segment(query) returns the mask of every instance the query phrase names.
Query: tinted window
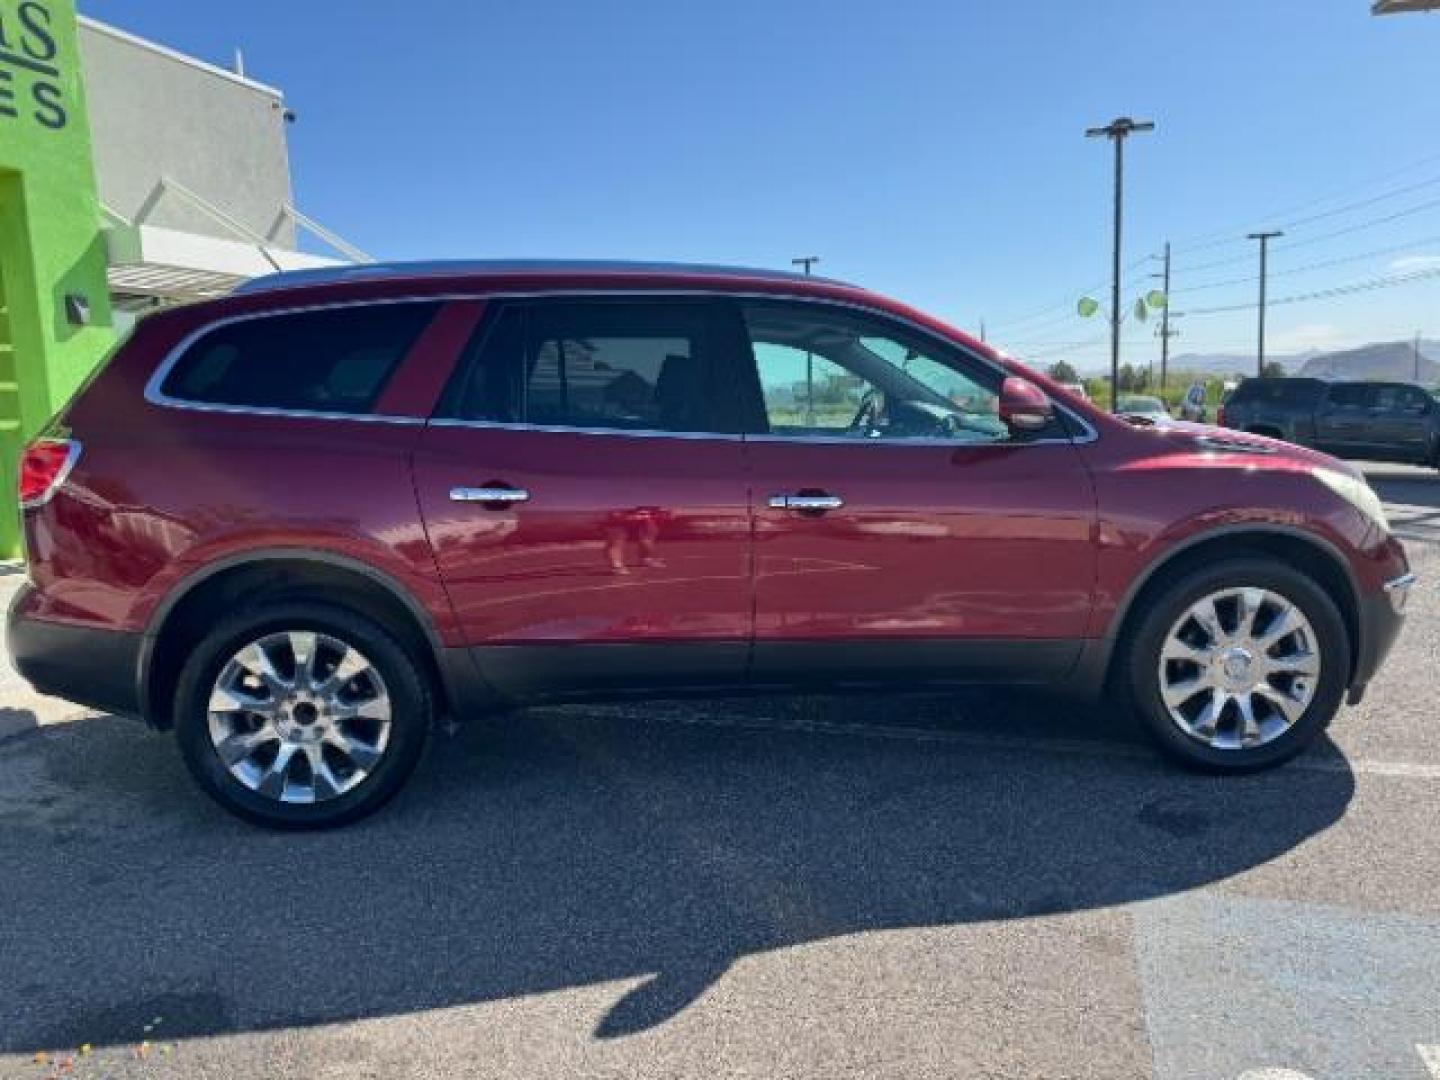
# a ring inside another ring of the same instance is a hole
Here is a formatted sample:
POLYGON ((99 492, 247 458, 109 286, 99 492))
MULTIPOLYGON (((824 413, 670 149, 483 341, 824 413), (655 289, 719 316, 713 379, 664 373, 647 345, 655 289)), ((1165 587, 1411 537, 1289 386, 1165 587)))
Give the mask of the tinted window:
POLYGON ((1331 407, 1337 409, 1364 409, 1370 407, 1374 398, 1374 387, 1361 383, 1354 384, 1339 384, 1330 387, 1329 400, 1331 407))
POLYGON ((1012 437, 997 415, 999 375, 930 341, 918 339, 881 321, 819 306, 757 303, 744 306, 744 316, 761 388, 768 432, 776 435, 850 437, 868 439, 942 438, 965 442, 998 442, 1012 437))
POLYGON ((369 413, 390 377, 439 307, 425 302, 345 307, 260 317, 225 325, 203 336, 181 357, 161 387, 167 396, 198 403, 350 414, 369 413))
POLYGON ((1242 404, 1248 402, 1312 405, 1319 401, 1325 390, 1325 383, 1311 379, 1264 379, 1252 378, 1244 380, 1233 394, 1230 404, 1242 404))
POLYGON ((442 408, 441 415, 460 419, 577 428, 705 433, 741 430, 744 407, 737 372, 743 368, 739 333, 725 337, 726 307, 681 301, 575 301, 539 302, 505 307, 484 326, 462 368, 461 380, 442 408))
POLYGON ((1377 387, 1374 407, 1384 412, 1420 414, 1429 411, 1429 396, 1417 388, 1406 385, 1387 385, 1377 387))

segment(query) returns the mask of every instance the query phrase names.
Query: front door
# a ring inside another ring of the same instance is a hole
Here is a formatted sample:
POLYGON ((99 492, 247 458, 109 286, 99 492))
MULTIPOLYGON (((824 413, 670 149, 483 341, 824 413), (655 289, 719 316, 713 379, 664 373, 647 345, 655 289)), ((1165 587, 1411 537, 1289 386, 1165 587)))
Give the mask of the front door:
POLYGON ((1369 449, 1370 412, 1375 400, 1375 387, 1364 383, 1342 383, 1330 386, 1325 399, 1317 410, 1315 422, 1317 448, 1325 452, 1345 457, 1364 455, 1369 449))
POLYGON ((415 475, 421 510, 440 570, 465 635, 487 680, 509 694, 724 684, 743 677, 751 625, 749 509, 741 440, 725 417, 718 358, 735 356, 735 345, 720 341, 715 311, 707 304, 653 299, 503 302, 491 306, 416 454, 415 475))
POLYGON ((756 646, 752 670, 757 681, 786 681, 793 671, 835 683, 876 681, 912 673, 923 679, 1048 681, 1067 673, 1077 656, 1094 600, 1096 502, 1089 473, 1061 423, 1033 436, 1014 437, 995 415, 1002 373, 959 349, 878 316, 809 304, 754 302, 743 309, 764 397, 767 433, 746 438, 756 506, 756 646))

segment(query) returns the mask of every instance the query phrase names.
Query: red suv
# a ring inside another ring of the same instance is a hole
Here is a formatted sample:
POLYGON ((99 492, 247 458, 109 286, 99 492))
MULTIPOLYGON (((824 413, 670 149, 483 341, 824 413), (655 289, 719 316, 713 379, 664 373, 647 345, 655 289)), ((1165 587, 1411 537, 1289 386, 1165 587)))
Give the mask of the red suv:
POLYGON ((277 276, 227 298, 150 316, 24 455, 20 481, 30 578, 10 609, 9 646, 17 667, 39 690, 174 729, 194 777, 226 807, 262 824, 333 825, 373 811, 407 779, 436 719, 514 703, 763 690, 1025 684, 1125 699, 1165 750, 1193 766, 1242 771, 1279 763, 1317 738, 1347 696, 1355 702, 1395 641, 1412 576, 1375 495, 1351 465, 1269 439, 1192 426, 1138 427, 1112 418, 977 341, 898 303, 842 283, 760 271, 653 265, 531 263, 386 266, 277 276))

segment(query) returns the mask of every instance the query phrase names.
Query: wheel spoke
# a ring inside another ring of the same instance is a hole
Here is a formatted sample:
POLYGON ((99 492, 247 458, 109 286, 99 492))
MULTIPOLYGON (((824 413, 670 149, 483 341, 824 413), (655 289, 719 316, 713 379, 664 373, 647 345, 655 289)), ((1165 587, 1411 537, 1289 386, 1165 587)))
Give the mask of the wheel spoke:
POLYGON ((1306 703, 1266 682, 1263 682, 1255 687, 1255 693, 1259 695, 1272 704, 1280 711, 1286 722, 1287 727, 1297 721, 1303 710, 1306 703))
POLYGON ((298 748, 294 743, 282 742, 279 746, 275 757, 270 766, 263 771, 256 786, 260 793, 277 800, 283 800, 287 788, 289 768, 298 748))
POLYGON ((273 716, 276 706, 272 700, 252 695, 242 688, 233 685, 225 686, 217 685, 212 692, 207 707, 210 713, 253 713, 269 718, 273 716))
POLYGON ((316 693, 325 696, 333 695, 359 675, 371 669, 369 661, 356 650, 347 648, 336 667, 326 679, 315 687, 316 693))
POLYGON ((339 702, 332 706, 332 710, 337 719, 341 721, 364 719, 380 721, 388 721, 390 710, 388 698, 378 696, 357 702, 339 702))
POLYGON ((1191 663, 1204 667, 1210 663, 1215 653, 1214 646, 1195 646, 1177 637, 1172 637, 1166 643, 1162 652, 1162 661, 1178 661, 1191 663))
POLYGON ((1253 697, 1252 693, 1242 693, 1234 696, 1240 722, 1239 734, 1241 745, 1246 747, 1255 745, 1260 741, 1261 733, 1254 711, 1253 697))
POLYGON ((236 655, 235 660, 263 682, 273 696, 281 696, 293 688, 292 684, 280 675, 268 653, 261 643, 257 642, 247 646, 236 655))
POLYGON ((295 675, 294 682, 297 687, 308 688, 313 684, 313 668, 317 644, 317 635, 312 632, 302 632, 296 631, 288 635, 295 666, 295 675))
POLYGON ((269 725, 253 732, 240 732, 231 735, 216 745, 216 751, 227 768, 232 768, 246 760, 260 747, 278 740, 278 735, 269 725))
POLYGON ((1237 595, 1237 611, 1234 638, 1238 640, 1253 640, 1255 636, 1254 631, 1255 620, 1268 597, 1267 593, 1262 590, 1253 589, 1242 589, 1237 595))
POLYGON ((1277 600, 1276 605, 1279 609, 1272 617, 1264 633, 1256 636, 1256 644, 1263 649, 1271 648, 1301 626, 1301 621, 1297 611, 1294 607, 1277 600))
POLYGON ((1212 688, 1209 680, 1199 677, 1195 677, 1162 685, 1161 695, 1166 704, 1173 708, 1177 708, 1190 700, 1198 693, 1212 688))
POLYGON ((328 737, 327 742, 352 762, 356 768, 368 772, 376 766, 383 755, 383 749, 377 745, 366 742, 351 734, 337 732, 328 737))
POLYGON ((1276 674, 1293 674, 1315 676, 1319 675, 1320 665, 1319 657, 1313 653, 1307 651, 1293 653, 1278 657, 1267 657, 1270 672, 1276 674))
POLYGON ((1210 697, 1192 723, 1191 727, 1195 734, 1208 741, 1213 741, 1217 736, 1219 721, 1230 695, 1218 688, 1213 688, 1210 697))
POLYGON ((1211 597, 1191 609, 1191 616, 1206 634, 1210 645, 1214 647, 1228 640, 1230 636, 1225 633, 1216 602, 1217 597, 1211 597))

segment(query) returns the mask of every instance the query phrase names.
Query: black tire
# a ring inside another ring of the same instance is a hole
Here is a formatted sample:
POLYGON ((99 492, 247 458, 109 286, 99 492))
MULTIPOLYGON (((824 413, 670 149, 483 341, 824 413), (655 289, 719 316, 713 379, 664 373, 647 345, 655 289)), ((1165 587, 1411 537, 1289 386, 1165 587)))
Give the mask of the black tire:
POLYGON ((1311 578, 1274 559, 1259 556, 1230 558, 1189 572, 1168 583, 1159 594, 1151 597, 1137 624, 1122 645, 1122 683, 1143 726, 1168 756, 1188 767, 1211 772, 1234 773, 1252 772, 1278 765, 1304 750, 1322 734, 1342 704, 1351 666, 1351 645, 1343 618, 1328 594, 1311 578), (1169 632, 1189 607, 1212 592, 1247 586, 1270 590, 1297 606, 1314 629, 1321 670, 1312 701, 1292 726, 1271 741, 1253 747, 1218 749, 1185 732, 1170 715, 1160 694, 1159 658, 1169 632))
POLYGON ((174 725, 183 758, 199 785, 226 809, 255 824, 278 829, 324 829, 351 823, 377 810, 400 789, 420 761, 432 724, 432 693, 422 665, 380 625, 346 608, 320 602, 284 601, 269 607, 247 610, 219 621, 196 647, 180 673, 174 705, 174 725), (230 773, 218 755, 209 733, 208 710, 211 691, 227 660, 248 643, 267 634, 289 631, 310 631, 326 634, 361 651, 384 681, 391 707, 389 740, 378 763, 354 788, 328 799, 311 803, 286 803, 252 790, 230 773))

